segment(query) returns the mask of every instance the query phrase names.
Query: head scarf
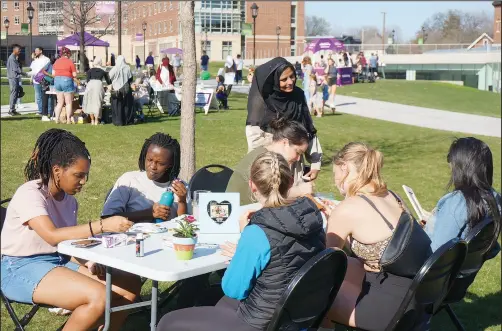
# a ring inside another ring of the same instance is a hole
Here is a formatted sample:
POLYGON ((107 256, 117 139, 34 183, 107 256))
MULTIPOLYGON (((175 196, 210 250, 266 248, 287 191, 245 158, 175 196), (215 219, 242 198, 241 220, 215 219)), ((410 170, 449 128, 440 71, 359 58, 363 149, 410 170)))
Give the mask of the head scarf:
POLYGON ((120 90, 132 77, 132 74, 129 65, 126 64, 124 56, 119 55, 116 61, 116 65, 110 70, 109 75, 112 82, 113 89, 116 91, 120 90))
POLYGON ((62 47, 60 52, 60 56, 66 56, 70 57, 71 56, 71 52, 70 49, 66 48, 67 47, 62 47))
POLYGON ((161 84, 163 84, 162 80, 161 79, 161 73, 162 67, 166 67, 166 68, 169 72, 169 78, 170 82, 169 83, 173 85, 176 80, 176 79, 172 65, 170 65, 170 63, 169 58, 167 56, 162 59, 162 64, 160 65, 159 66, 156 73, 156 77, 157 81, 161 84))
POLYGON ((102 68, 102 58, 98 56, 96 56, 93 61, 93 67, 102 68))
POLYGON ((230 68, 232 68, 234 65, 234 61, 232 56, 230 55, 228 55, 226 59, 225 66, 225 67, 230 68))
POLYGON ((265 132, 268 128, 268 125, 274 118, 285 117, 290 120, 296 121, 302 124, 307 130, 311 138, 316 134, 316 130, 313 124, 304 95, 304 91, 295 85, 293 91, 289 93, 280 91, 280 77, 285 69, 290 68, 296 76, 293 65, 281 57, 277 57, 261 65, 255 70, 253 79, 248 98, 248 113, 246 125, 256 125, 261 127, 265 132))

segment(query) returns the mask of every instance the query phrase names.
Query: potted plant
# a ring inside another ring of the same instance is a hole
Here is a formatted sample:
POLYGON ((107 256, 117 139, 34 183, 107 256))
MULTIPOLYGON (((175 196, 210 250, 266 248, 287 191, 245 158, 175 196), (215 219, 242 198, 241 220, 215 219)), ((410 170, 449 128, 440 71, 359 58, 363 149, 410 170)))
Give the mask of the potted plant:
POLYGON ((173 244, 177 260, 190 260, 193 256, 195 245, 197 240, 197 236, 196 231, 200 229, 194 224, 195 220, 192 216, 186 216, 183 220, 177 221, 179 226, 174 231, 173 240, 173 244))

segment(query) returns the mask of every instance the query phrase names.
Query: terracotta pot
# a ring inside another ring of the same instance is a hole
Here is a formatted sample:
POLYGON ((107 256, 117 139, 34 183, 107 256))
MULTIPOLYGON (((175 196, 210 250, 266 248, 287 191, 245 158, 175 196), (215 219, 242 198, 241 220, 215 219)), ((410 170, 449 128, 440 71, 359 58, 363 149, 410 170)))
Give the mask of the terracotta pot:
POLYGON ((197 237, 188 238, 184 238, 173 236, 173 244, 177 260, 188 260, 192 259, 196 242, 197 242, 197 237))

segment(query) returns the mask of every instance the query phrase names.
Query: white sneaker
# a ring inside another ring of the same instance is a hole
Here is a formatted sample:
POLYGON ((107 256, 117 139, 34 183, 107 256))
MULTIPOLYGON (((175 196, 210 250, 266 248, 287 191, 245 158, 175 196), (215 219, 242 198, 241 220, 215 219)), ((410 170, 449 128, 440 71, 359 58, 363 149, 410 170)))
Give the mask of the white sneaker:
POLYGON ((46 121, 44 122, 51 121, 51 119, 47 116, 43 115, 45 116, 42 116, 41 121, 46 121))
POLYGON ((71 314, 71 312, 72 311, 61 308, 49 308, 48 311, 56 315, 62 316, 71 314))

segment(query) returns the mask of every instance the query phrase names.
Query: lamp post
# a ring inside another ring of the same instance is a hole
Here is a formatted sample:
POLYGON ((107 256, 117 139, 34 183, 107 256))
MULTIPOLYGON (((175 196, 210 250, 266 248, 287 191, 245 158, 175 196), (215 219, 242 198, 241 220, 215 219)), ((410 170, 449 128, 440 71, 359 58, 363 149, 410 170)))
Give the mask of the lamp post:
POLYGON ((142 23, 142 27, 144 34, 143 32, 144 49, 144 58, 145 68, 146 66, 146 37, 147 23, 145 22, 142 23))
POLYGON ((258 15, 258 11, 259 7, 255 4, 257 3, 253 3, 251 6, 252 15, 253 21, 253 67, 255 67, 256 51, 256 19, 258 15))
POLYGON ((8 30, 10 22, 8 19, 9 18, 6 18, 3 23, 6 31, 6 59, 5 66, 9 56, 8 51, 8 30))
POLYGON ((30 2, 28 7, 27 10, 29 20, 30 28, 30 55, 31 57, 31 52, 33 52, 32 43, 32 36, 33 38, 32 29, 32 23, 34 16, 34 12, 35 10, 30 2))
POLYGON ((279 38, 281 31, 281 27, 279 26, 276 27, 277 43, 277 56, 279 56, 279 38))

